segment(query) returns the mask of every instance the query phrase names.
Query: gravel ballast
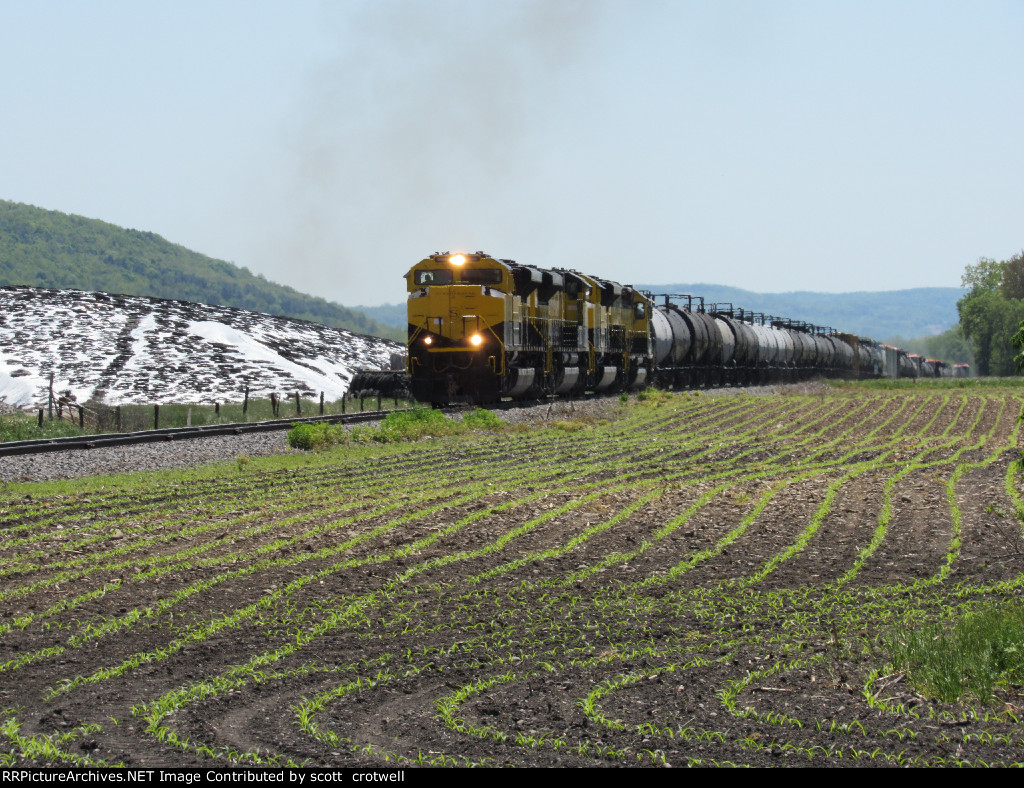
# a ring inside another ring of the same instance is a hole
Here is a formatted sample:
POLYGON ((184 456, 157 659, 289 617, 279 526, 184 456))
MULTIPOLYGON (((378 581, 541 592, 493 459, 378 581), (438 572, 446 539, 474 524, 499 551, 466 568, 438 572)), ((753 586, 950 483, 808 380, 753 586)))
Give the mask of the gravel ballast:
MULTIPOLYGON (((219 462, 233 462, 240 456, 251 457, 300 452, 289 447, 286 439, 287 429, 280 431, 186 439, 129 445, 60 451, 0 458, 0 482, 18 482, 46 481, 131 472, 186 468, 219 462)), ((615 398, 574 402, 557 402, 513 408, 497 413, 504 421, 513 424, 607 416, 619 404, 615 398)), ((362 422, 363 425, 375 426, 375 422, 362 422)), ((452 417, 460 418, 457 411, 452 417)))
POLYGON ((180 469, 217 462, 232 461, 242 455, 251 457, 296 451, 287 446, 285 431, 186 439, 140 444, 60 451, 0 458, 0 481, 11 482, 45 481, 141 471, 180 469))

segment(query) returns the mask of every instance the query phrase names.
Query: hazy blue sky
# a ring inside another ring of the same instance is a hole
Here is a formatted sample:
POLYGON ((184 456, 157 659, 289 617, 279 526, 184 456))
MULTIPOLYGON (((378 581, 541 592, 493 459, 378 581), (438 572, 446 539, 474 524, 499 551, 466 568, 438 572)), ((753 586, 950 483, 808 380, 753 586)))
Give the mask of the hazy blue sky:
POLYGON ((189 248, 248 267, 272 279, 347 304, 403 301, 405 270, 432 251, 480 249, 529 264, 572 267, 627 282, 712 282, 768 292, 803 289, 836 291, 958 285, 963 268, 982 256, 1004 259, 1024 249, 1024 68, 1020 63, 1024 2, 668 0, 422 0, 264 0, 0 0, 0 197, 156 232, 189 248))

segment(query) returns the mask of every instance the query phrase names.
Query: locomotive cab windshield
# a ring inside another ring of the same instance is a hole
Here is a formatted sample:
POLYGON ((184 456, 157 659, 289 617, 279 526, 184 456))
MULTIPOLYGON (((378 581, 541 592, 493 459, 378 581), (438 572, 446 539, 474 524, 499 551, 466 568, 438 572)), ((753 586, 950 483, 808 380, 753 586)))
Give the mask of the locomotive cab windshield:
POLYGON ((508 269, 503 263, 480 253, 471 255, 446 253, 434 255, 421 261, 407 275, 409 292, 425 288, 444 286, 473 285, 493 287, 505 291, 508 269))
POLYGON ((453 271, 444 269, 429 269, 425 270, 419 270, 414 272, 414 283, 419 286, 448 285, 452 284, 454 280, 453 271))

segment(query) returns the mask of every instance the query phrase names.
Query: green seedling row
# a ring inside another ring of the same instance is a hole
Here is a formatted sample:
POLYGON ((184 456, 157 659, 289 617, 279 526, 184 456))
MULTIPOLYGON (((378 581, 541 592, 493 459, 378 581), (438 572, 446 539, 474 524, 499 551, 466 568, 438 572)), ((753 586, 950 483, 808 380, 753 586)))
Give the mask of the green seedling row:
POLYGON ((21 707, 4 712, 0 757, 5 766, 118 764, 126 753, 182 765, 674 765, 1014 765, 1021 761, 1022 691, 1009 674, 990 697, 937 698, 896 668, 888 644, 894 633, 953 627, 1024 589, 1024 502, 1017 450, 1022 403, 1017 391, 992 387, 862 390, 852 387, 799 396, 669 394, 619 405, 606 419, 554 422, 529 427, 249 461, 186 473, 166 472, 52 485, 9 485, 0 499, 0 691, 16 692, 21 707), (220 718, 273 721, 290 735, 276 742, 271 728, 222 734, 220 718), (906 547, 922 540, 927 572, 916 578, 903 571, 906 547), (847 505, 853 490, 866 498, 868 521, 847 505), (832 536, 854 526, 855 541, 842 551, 832 536), (926 518, 913 515, 923 500, 931 501, 926 518), (809 573, 828 566, 831 580, 809 573))

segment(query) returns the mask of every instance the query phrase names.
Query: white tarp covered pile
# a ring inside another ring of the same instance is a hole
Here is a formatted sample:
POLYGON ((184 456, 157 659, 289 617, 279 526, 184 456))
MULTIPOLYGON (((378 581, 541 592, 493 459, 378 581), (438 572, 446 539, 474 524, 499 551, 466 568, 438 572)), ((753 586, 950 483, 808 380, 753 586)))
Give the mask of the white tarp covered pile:
POLYGON ((391 353, 405 351, 398 343, 311 323, 223 307, 148 298, 68 290, 0 287, 0 403, 22 407, 45 406, 52 373, 55 393, 70 392, 79 403, 98 398, 109 404, 227 401, 240 401, 248 385, 251 396, 296 393, 335 400, 343 395, 357 368, 388 368, 391 353))

